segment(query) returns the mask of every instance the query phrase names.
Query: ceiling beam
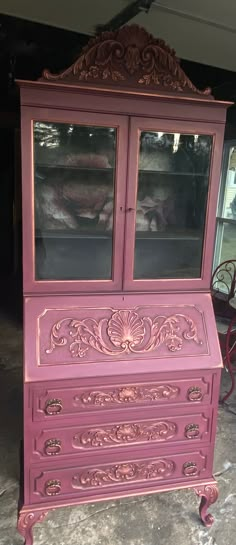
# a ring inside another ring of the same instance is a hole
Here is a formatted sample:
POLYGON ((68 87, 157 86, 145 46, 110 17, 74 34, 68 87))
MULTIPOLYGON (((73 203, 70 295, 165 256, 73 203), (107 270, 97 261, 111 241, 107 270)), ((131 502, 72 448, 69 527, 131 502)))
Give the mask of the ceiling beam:
POLYGON ((152 4, 153 4, 154 0, 135 0, 125 8, 122 10, 109 21, 103 25, 99 25, 95 27, 96 32, 99 33, 105 31, 112 31, 116 30, 122 26, 127 23, 141 12, 148 13, 152 4))

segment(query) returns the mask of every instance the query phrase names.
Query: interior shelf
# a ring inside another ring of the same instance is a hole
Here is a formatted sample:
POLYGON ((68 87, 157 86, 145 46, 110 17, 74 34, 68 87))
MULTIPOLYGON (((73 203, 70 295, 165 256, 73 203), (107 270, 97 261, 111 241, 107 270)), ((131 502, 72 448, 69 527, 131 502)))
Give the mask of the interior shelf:
MULTIPOLYGON (((43 231, 36 231, 35 238, 40 239, 85 239, 111 239, 113 235, 112 231, 102 232, 93 231, 73 230, 45 230, 43 231)), ((189 234, 184 233, 168 232, 136 232, 136 240, 190 240, 200 240, 200 234, 197 232, 189 232, 189 234)))
POLYGON ((169 171, 151 170, 143 169, 139 169, 138 173, 143 175, 146 174, 153 175, 155 174, 173 176, 185 176, 200 177, 204 177, 208 176, 208 173, 196 172, 183 172, 169 171))
POLYGON ((136 239, 155 240, 199 240, 201 237, 199 233, 197 232, 182 233, 174 232, 166 232, 159 231, 155 232, 137 232, 136 235, 136 239))
POLYGON ((83 239, 81 238, 90 239, 112 239, 112 232, 95 232, 90 231, 90 232, 82 230, 45 230, 43 231, 35 231, 35 238, 40 239, 83 239))
POLYGON ((115 167, 108 167, 104 168, 94 167, 86 167, 70 165, 65 165, 55 164, 57 165, 49 164, 38 164, 36 161, 35 166, 35 168, 46 171, 60 170, 61 171, 73 171, 73 172, 77 171, 94 172, 102 172, 113 173, 115 167))
MULTIPOLYGON (((34 167, 43 170, 47 171, 58 170, 73 171, 98 172, 102 172, 113 173, 115 167, 108 167, 104 168, 96 167, 87 167, 70 165, 50 164, 40 164, 36 162, 34 167)), ((209 175, 208 173, 198 172, 187 172, 169 171, 153 170, 143 169, 139 169, 139 174, 146 175, 157 175, 180 176, 205 177, 209 175)))

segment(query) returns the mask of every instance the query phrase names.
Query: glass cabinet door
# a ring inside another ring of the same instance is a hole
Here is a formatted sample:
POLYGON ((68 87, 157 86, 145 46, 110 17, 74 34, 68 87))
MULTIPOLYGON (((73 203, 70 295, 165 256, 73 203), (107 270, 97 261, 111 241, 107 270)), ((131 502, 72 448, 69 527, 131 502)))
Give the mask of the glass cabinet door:
POLYGON ((180 280, 185 280, 201 278, 204 239, 213 139, 212 134, 191 133, 183 131, 179 132, 162 128, 154 130, 149 128, 146 120, 147 127, 142 128, 142 121, 136 133, 136 173, 134 173, 134 163, 130 172, 131 177, 136 177, 136 189, 134 193, 128 192, 128 215, 127 225, 134 242, 133 250, 126 248, 126 278, 131 281, 180 280), (132 252, 133 258, 128 257, 132 252))
MULTIPOLYGON (((224 153, 222 165, 221 187, 219 196, 217 220, 216 243, 213 270, 221 263, 226 260, 236 259, 236 247, 235 243, 236 231, 236 141, 226 141, 224 148, 224 153)), ((230 283, 231 278, 226 279, 226 283, 230 283)), ((223 282, 221 287, 224 292, 223 282)))
POLYGON ((90 113, 91 123, 58 122, 35 119, 33 123, 34 207, 34 238, 35 242, 34 263, 34 277, 36 282, 63 282, 67 281, 85 283, 95 281, 121 286, 121 260, 118 255, 123 235, 122 231, 124 227, 122 223, 124 214, 118 214, 117 209, 123 208, 125 191, 121 189, 126 177, 122 171, 121 155, 126 149, 126 128, 123 122, 121 139, 119 120, 115 119, 109 125, 106 116, 100 116, 100 123, 92 122, 93 117, 90 113))

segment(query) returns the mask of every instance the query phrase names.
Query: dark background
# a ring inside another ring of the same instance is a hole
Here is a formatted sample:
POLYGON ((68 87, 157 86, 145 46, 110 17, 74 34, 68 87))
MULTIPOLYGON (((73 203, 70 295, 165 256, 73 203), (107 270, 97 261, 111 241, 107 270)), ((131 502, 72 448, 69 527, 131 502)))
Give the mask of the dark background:
MULTIPOLYGON (((16 305, 16 295, 21 300, 21 183, 20 160, 20 120, 19 91, 15 83, 15 79, 35 80, 40 77, 42 70, 46 67, 55 72, 62 70, 75 61, 84 45, 88 42, 89 36, 52 27, 0 14, 0 237, 1 259, 0 276, 1 284, 1 300, 10 299, 16 305)), ((236 101, 236 73, 181 59, 181 66, 195 85, 200 88, 211 87, 216 99, 236 101)), ((226 134, 227 139, 236 137, 236 107, 232 106, 228 111, 226 134)))

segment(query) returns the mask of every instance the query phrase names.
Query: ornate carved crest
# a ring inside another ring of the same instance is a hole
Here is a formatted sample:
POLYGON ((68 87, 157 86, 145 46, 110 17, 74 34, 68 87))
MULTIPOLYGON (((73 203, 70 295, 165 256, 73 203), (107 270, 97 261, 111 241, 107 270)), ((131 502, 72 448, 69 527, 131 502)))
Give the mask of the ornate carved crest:
POLYGON ((153 318, 148 317, 140 317, 138 313, 133 310, 113 310, 110 319, 104 318, 97 320, 93 318, 77 319, 64 318, 57 322, 52 327, 50 337, 50 346, 46 349, 46 353, 50 354, 58 347, 68 346, 71 357, 84 358, 90 348, 109 356, 119 356, 123 354, 143 354, 151 352, 164 344, 170 352, 181 351, 184 341, 192 341, 201 346, 202 342, 198 337, 196 323, 187 315, 178 313, 168 316, 158 315, 153 318))
POLYGON ((169 48, 163 40, 155 38, 144 29, 136 25, 130 25, 113 32, 105 32, 90 40, 75 63, 59 74, 53 74, 48 70, 44 70, 42 80, 78 84, 85 82, 100 84, 113 84, 133 87, 159 89, 166 92, 178 92, 186 94, 209 96, 212 91, 208 88, 203 91, 197 89, 183 71, 177 58, 174 50, 169 48))

